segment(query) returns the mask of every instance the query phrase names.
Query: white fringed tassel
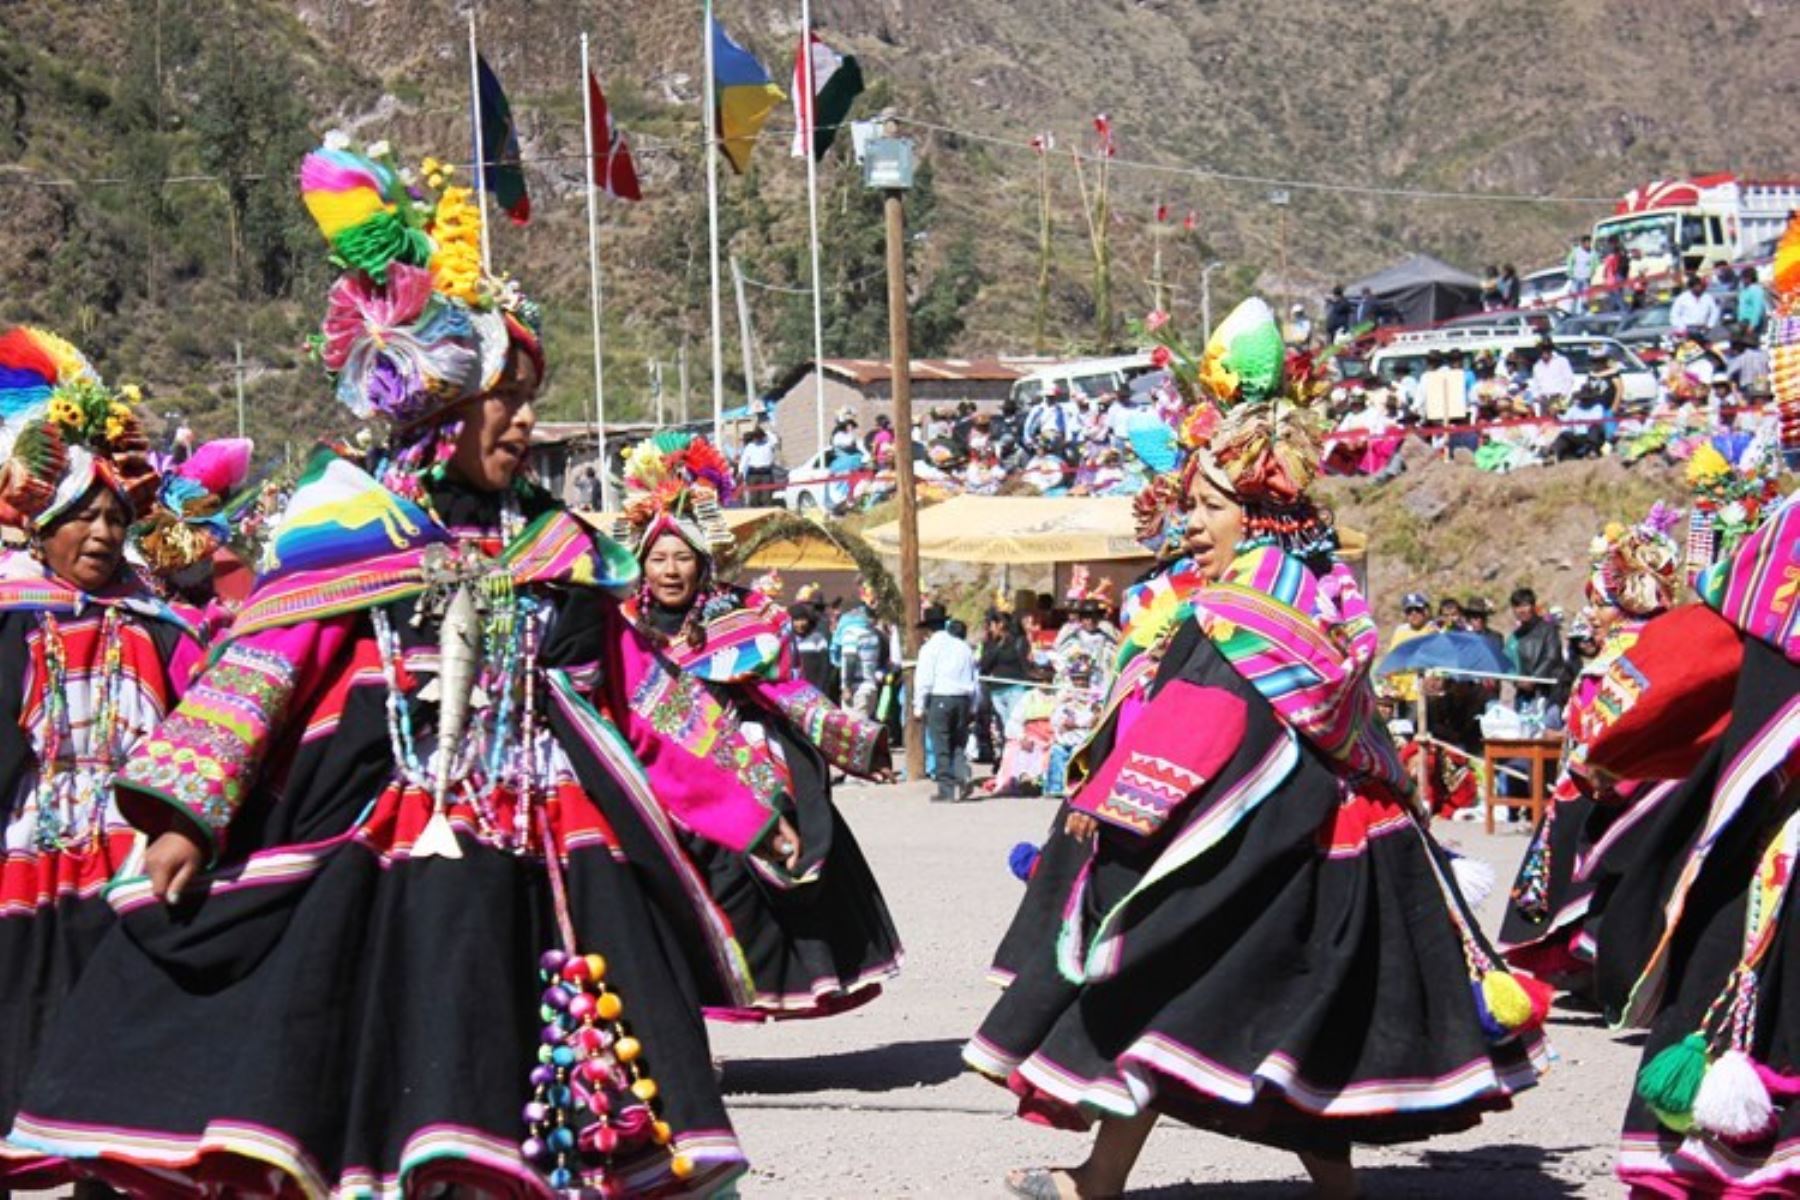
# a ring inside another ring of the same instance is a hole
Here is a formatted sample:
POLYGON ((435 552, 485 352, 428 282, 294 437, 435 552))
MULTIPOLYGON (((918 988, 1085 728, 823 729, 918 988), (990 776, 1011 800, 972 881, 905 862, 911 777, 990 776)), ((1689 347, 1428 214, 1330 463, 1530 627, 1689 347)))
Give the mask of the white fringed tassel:
POLYGON ((1478 908, 1491 892, 1496 882, 1496 875, 1492 866, 1480 860, 1454 852, 1450 852, 1451 868, 1457 888, 1470 908, 1478 908))
POLYGON ((1753 1140, 1767 1133, 1774 1119, 1773 1104, 1769 1093, 1752 1062, 1744 1052, 1734 1049, 1726 1052, 1708 1066, 1693 1104, 1692 1115, 1695 1126, 1726 1141, 1740 1142, 1753 1140))

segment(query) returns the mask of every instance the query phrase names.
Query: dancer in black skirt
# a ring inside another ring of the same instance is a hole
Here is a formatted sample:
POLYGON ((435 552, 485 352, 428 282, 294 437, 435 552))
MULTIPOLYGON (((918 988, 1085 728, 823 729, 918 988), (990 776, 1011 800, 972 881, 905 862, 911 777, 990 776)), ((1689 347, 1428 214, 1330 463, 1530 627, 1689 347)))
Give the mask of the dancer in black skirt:
MULTIPOLYGON (((84 357, 65 341, 40 329, 16 328, 0 334, 0 433, 7 455, 0 472, 0 522, 27 533, 31 548, 0 555, 0 992, 0 1134, 9 1127, 49 1022, 64 1003, 113 919, 102 892, 131 863, 138 837, 114 803, 112 778, 131 750, 154 730, 179 697, 200 658, 196 613, 164 603, 126 560, 127 529, 155 500, 158 478, 127 395, 109 393, 84 357)), ((70 1170, 58 1158, 0 1139, 0 1188, 47 1187, 67 1180, 70 1170)))
POLYGON ((1304 363, 1283 384, 1279 337, 1266 306, 1252 300, 1223 326, 1198 371, 1226 413, 1200 409, 1187 427, 1196 448, 1176 486, 1163 481, 1139 504, 1146 536, 1181 559, 1129 594, 1119 675, 1098 733, 1077 764, 1085 776, 1057 823, 996 963, 1011 983, 964 1052, 969 1065, 1011 1088, 1025 1118, 1076 1130, 1101 1122, 1090 1157, 1074 1169, 1015 1171, 1006 1182, 1016 1194, 1038 1198, 1117 1195, 1159 1115, 1298 1152, 1323 1196, 1353 1195, 1352 1142, 1399 1142, 1469 1127, 1537 1081, 1543 1050, 1538 1034, 1549 989, 1502 972, 1463 905, 1446 859, 1425 832, 1365 677, 1378 637, 1352 578, 1332 561, 1329 517, 1304 499, 1318 460, 1304 363))
MULTIPOLYGON (((899 969, 902 951, 883 897, 849 827, 830 798, 833 771, 882 780, 891 778, 886 730, 878 723, 840 708, 799 676, 798 653, 787 612, 767 596, 720 581, 718 558, 734 540, 721 510, 731 497, 731 467, 709 442, 692 434, 664 432, 639 444, 625 462, 626 497, 613 536, 633 549, 645 573, 640 588, 622 605, 625 616, 656 649, 658 659, 627 668, 627 725, 657 727, 671 669, 705 689, 732 750, 738 789, 781 813, 772 842, 788 861, 778 865, 684 830, 657 848, 632 854, 670 913, 694 907, 692 947, 709 1017, 749 1021, 831 1015, 873 1000, 899 969), (742 950, 736 957, 703 953, 709 927, 717 927, 742 950), (681 888, 683 877, 699 881, 699 888, 681 888)), ((664 796, 672 783, 652 764, 653 793, 664 796)))
POLYGON ((1652 781, 1622 784, 1624 794, 1642 793, 1631 806, 1597 804, 1569 773, 1604 714, 1598 685, 1613 661, 1630 650, 1646 622, 1670 608, 1680 581, 1681 549, 1670 534, 1680 514, 1657 502, 1644 522, 1629 528, 1610 526, 1596 541, 1587 592, 1602 647, 1600 653, 1583 664, 1566 709, 1564 769, 1551 790, 1550 803, 1523 856, 1496 944, 1510 964, 1573 992, 1591 992, 1595 933, 1600 921, 1592 879, 1599 859, 1629 835, 1669 789, 1652 781))
MULTIPOLYGON (((443 187, 430 206, 405 191, 394 162, 331 146, 308 157, 301 176, 308 204, 347 270, 332 289, 321 352, 344 402, 391 431, 369 470, 325 448, 313 455, 272 538, 258 585, 182 705, 126 762, 119 781, 124 815, 151 837, 144 880, 113 890, 120 917, 49 1034, 11 1135, 18 1144, 71 1158, 112 1185, 152 1194, 429 1196, 444 1186, 486 1196, 712 1194, 744 1169, 714 1076, 698 996, 672 929, 646 897, 602 808, 617 791, 646 788, 638 759, 600 709, 618 656, 606 593, 630 591, 636 564, 522 478, 543 368, 531 302, 478 270, 479 217, 466 191, 443 187)), ((748 851, 773 820, 723 797, 680 813, 692 827, 748 851)), ((723 769, 696 758, 686 770, 703 792, 723 769)))
POLYGON ((1611 719, 1591 740, 1581 776, 1602 803, 1632 805, 1610 789, 1617 778, 1674 781, 1673 789, 1627 843, 1601 861, 1597 886, 1611 897, 1601 918, 1596 975, 1601 1000, 1617 1025, 1648 1027, 1641 1070, 1626 1115, 1616 1171, 1635 1197, 1762 1197, 1800 1194, 1800 917, 1791 883, 1800 863, 1800 607, 1792 602, 1800 571, 1800 501, 1792 497, 1730 559, 1704 573, 1697 587, 1705 603, 1676 609, 1650 624, 1602 682, 1611 719))

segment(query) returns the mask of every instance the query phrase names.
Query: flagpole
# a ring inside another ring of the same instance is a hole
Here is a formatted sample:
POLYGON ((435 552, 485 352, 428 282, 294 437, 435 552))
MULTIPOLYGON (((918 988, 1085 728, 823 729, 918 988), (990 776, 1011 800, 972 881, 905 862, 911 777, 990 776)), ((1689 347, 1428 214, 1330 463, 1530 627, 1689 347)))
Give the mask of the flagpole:
POLYGON ((704 95, 709 225, 712 386, 713 398, 713 432, 715 444, 723 448, 724 401, 721 304, 720 295, 720 254, 717 165, 718 143, 718 119, 715 75, 714 28, 711 0, 705 0, 705 80, 704 95))
POLYGON ((611 512, 612 489, 604 430, 605 423, 603 355, 602 287, 598 242, 597 196, 594 148, 594 120, 588 34, 584 31, 581 35, 581 84, 584 112, 588 236, 594 383, 593 429, 601 483, 602 509, 611 512))
POLYGON ((471 115, 474 137, 475 159, 474 174, 481 215, 480 244, 484 274, 492 274, 485 167, 486 163, 479 93, 479 77, 475 14, 473 5, 468 15, 469 49, 469 64, 471 87, 471 115))
POLYGON ((821 450, 826 446, 826 405, 824 385, 821 276, 817 195, 817 165, 815 147, 817 119, 817 96, 812 49, 812 25, 809 0, 802 0, 802 32, 803 92, 807 117, 803 138, 807 173, 813 318, 816 449, 821 450))

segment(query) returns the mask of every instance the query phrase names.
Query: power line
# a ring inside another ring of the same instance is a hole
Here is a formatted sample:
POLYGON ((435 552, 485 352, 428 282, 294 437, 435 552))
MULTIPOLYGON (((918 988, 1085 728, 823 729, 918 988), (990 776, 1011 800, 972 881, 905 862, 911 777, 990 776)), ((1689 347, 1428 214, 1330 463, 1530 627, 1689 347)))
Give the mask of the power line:
MULTIPOLYGON (((1232 172, 1198 165, 1115 158, 1109 160, 1111 167, 1162 175, 1252 186, 1420 201, 1594 206, 1616 204, 1616 197, 1565 196, 1425 189, 1329 182, 1232 172)), ((150 181, 111 176, 83 179, 45 177, 20 167, 0 167, 0 185, 77 189, 153 182, 159 185, 261 181, 270 177, 266 173, 222 174, 191 173, 150 181)), ((900 114, 894 120, 917 129, 1029 153, 1041 153, 1031 142, 968 130, 900 114)), ((677 154, 703 151, 704 133, 694 137, 665 137, 649 134, 632 135, 632 153, 677 154)), ((564 153, 534 155, 514 160, 519 166, 580 162, 588 156, 585 150, 564 153)), ((765 126, 763 132, 776 140, 792 130, 778 124, 765 126)), ((1099 162, 1103 155, 1075 150, 1084 161, 1099 162)), ((455 163, 462 170, 473 170, 473 162, 455 163)), ((829 128, 843 128, 856 122, 843 122, 829 128)))
MULTIPOLYGON (((1616 204, 1617 197, 1538 196, 1526 194, 1450 191, 1344 184, 1244 174, 1191 165, 1177 165, 1122 159, 1115 156, 1107 160, 1113 168, 1122 167, 1166 175, 1297 190, 1423 200, 1582 205, 1616 204)), ((963 130, 907 116, 899 116, 895 119, 903 124, 952 136, 1035 153, 1041 152, 1029 142, 963 130)), ((1105 155, 1075 151, 1085 161, 1099 162, 1105 155)))

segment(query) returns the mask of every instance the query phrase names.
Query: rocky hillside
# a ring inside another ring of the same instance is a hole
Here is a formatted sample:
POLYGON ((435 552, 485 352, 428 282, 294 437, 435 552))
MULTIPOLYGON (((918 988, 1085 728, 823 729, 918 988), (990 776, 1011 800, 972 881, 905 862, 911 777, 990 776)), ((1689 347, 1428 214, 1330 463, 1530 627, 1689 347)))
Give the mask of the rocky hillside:
MULTIPOLYGON (((1477 269, 1487 259, 1544 262, 1601 207, 1398 198, 1381 189, 1612 196, 1649 177, 1704 169, 1791 172, 1800 147, 1787 131, 1800 94, 1800 22, 1781 0, 1596 5, 1577 0, 1374 0, 1354 6, 1299 0, 1275 8, 1238 0, 823 0, 814 9, 829 37, 862 58, 874 102, 956 134, 914 125, 934 182, 912 289, 934 306, 930 335, 943 349, 970 353, 1028 348, 1035 305, 1036 159, 1016 144, 1047 128, 1066 146, 1087 141, 1091 114, 1110 113, 1120 145, 1113 186, 1115 310, 1138 312, 1148 303, 1154 206, 1199 213, 1199 232, 1165 238, 1164 259, 1179 318, 1193 319, 1200 263, 1216 257, 1219 305, 1252 287, 1303 294, 1416 249, 1477 269), (1295 188, 1284 231, 1250 175, 1373 189, 1346 193, 1295 188)), ((0 319, 36 319, 75 332, 113 374, 143 377, 161 407, 194 415, 206 433, 234 423, 234 342, 244 346, 248 424, 268 442, 307 438, 336 419, 298 350, 316 311, 322 265, 288 180, 300 152, 331 125, 445 154, 466 146, 466 0, 217 0, 39 0, 0 6, 0 175, 11 217, 0 250, 0 319)), ((691 5, 589 0, 562 4, 476 4, 484 51, 507 84, 521 124, 537 216, 527 229, 498 231, 498 255, 550 302, 555 412, 573 416, 587 404, 577 33, 586 28, 618 117, 637 142, 649 199, 641 206, 606 205, 604 235, 613 412, 646 412, 648 363, 690 347, 696 398, 706 394, 704 190, 699 149, 699 20, 691 5)), ((759 385, 808 350, 809 313, 790 289, 804 282, 803 170, 775 134, 760 150, 752 177, 726 182, 726 231, 750 278, 759 385)), ((882 317, 874 217, 841 155, 824 169, 832 354, 878 352, 882 317)), ((1093 344, 1091 272, 1073 168, 1056 158, 1052 342, 1069 349, 1093 344)), ((797 20, 793 5, 720 0, 721 17, 785 84, 797 20)), ((726 362, 740 363, 730 319, 726 362)))

